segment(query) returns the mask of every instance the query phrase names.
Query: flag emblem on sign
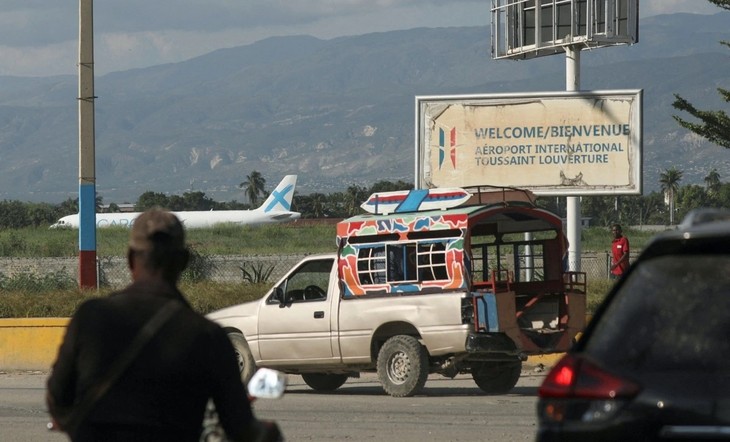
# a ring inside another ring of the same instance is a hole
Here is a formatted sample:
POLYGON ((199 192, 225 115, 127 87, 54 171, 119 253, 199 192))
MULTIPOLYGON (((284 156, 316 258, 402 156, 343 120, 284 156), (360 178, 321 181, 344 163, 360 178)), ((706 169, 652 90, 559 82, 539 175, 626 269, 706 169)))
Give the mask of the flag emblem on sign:
POLYGON ((439 170, 442 169, 447 157, 450 159, 451 164, 454 169, 456 168, 456 128, 454 127, 450 129, 439 128, 439 170))

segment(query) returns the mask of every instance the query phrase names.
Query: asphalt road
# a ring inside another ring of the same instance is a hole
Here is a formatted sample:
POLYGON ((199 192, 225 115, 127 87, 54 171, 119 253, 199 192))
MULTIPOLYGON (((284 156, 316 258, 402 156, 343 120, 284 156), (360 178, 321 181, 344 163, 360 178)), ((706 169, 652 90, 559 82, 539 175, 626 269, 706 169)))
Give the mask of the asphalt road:
MULTIPOLYGON (((530 441, 534 439, 536 424, 535 409, 537 388, 545 375, 530 368, 523 370, 521 379, 509 395, 484 396, 468 376, 459 376, 453 380, 437 376, 430 377, 422 393, 412 398, 392 398, 384 393, 374 375, 369 374, 357 379, 351 379, 334 393, 326 394, 315 393, 305 385, 299 376, 290 376, 287 391, 283 398, 276 400, 257 400, 253 406, 258 417, 277 420, 287 441, 493 441, 530 441)), ((0 440, 5 442, 66 441, 65 435, 45 430, 48 417, 44 401, 46 372, 0 372, 0 440)))

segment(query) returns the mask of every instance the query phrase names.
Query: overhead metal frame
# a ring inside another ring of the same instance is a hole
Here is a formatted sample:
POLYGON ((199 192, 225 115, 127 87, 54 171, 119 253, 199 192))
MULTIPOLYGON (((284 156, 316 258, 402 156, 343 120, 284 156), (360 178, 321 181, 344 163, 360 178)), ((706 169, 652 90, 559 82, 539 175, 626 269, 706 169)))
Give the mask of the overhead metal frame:
POLYGON ((492 58, 497 59, 504 58, 523 59, 555 54, 564 52, 564 47, 576 45, 594 48, 614 45, 633 44, 638 42, 638 0, 492 0, 491 14, 492 18, 492 58))

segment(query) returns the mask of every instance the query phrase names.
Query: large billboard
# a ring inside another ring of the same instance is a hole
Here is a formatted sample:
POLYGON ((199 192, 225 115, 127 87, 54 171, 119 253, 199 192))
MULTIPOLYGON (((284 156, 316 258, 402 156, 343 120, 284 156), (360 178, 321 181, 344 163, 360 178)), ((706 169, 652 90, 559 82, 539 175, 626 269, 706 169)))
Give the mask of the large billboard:
POLYGON ((526 188, 539 195, 553 195, 640 194, 642 190, 642 90, 621 91, 561 92, 459 96, 416 96, 416 188, 495 186, 526 188))
POLYGON ((564 53, 564 46, 580 45, 584 49, 615 45, 634 44, 639 41, 639 0, 492 0, 491 9, 492 57, 496 59, 503 58, 529 58, 564 53))

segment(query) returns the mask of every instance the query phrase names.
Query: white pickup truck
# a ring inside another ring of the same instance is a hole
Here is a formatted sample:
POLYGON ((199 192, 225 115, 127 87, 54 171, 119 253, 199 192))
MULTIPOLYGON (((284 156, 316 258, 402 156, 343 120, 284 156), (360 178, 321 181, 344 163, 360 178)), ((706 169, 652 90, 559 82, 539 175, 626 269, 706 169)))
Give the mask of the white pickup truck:
POLYGON ((454 378, 458 373, 470 373, 478 386, 488 394, 507 393, 519 380, 522 363, 529 355, 566 351, 585 322, 585 274, 563 272, 563 260, 567 246, 559 217, 535 206, 530 198, 418 212, 364 215, 341 221, 337 227, 337 254, 308 256, 288 272, 262 299, 213 312, 208 316, 227 330, 238 355, 243 379, 247 380, 258 367, 269 367, 301 376, 312 389, 331 392, 362 372, 376 372, 385 391, 394 397, 411 396, 421 390, 431 372, 454 378))

